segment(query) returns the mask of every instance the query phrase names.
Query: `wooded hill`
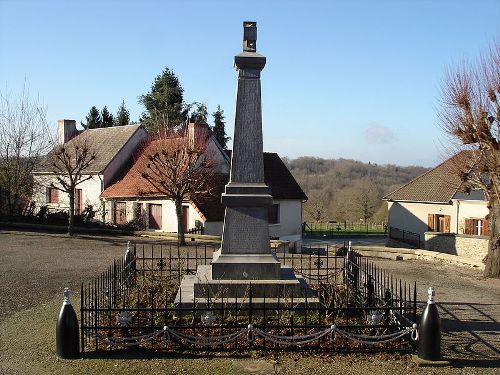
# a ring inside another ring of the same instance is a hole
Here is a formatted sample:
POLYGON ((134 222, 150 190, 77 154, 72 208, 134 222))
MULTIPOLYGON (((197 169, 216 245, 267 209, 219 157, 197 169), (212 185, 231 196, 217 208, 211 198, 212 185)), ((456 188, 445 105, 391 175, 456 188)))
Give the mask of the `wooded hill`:
POLYGON ((355 222, 364 221, 387 221, 387 205, 381 198, 429 169, 427 168, 412 166, 404 167, 393 165, 380 165, 348 159, 325 159, 313 157, 300 157, 295 159, 284 158, 284 162, 309 198, 308 202, 304 206, 304 220, 309 222, 342 221, 346 220, 355 222))

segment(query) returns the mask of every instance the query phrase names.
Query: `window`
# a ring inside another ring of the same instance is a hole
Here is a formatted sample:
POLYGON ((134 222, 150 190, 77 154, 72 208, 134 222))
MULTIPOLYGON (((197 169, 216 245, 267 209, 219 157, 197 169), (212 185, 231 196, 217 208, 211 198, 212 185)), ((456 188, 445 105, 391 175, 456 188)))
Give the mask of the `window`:
POLYGON ((433 232, 437 232, 450 233, 450 216, 448 215, 434 214, 428 214, 428 230, 433 232))
POLYGON ((52 187, 48 187, 46 190, 46 202, 51 204, 55 204, 59 203, 59 190, 56 190, 58 189, 52 187))
POLYGON ((280 206, 279 204, 273 204, 269 209, 268 214, 268 218, 269 224, 279 224, 280 220, 279 210, 280 206))
POLYGON ((117 225, 123 225, 127 223, 126 208, 126 202, 116 202, 115 204, 115 208, 114 223, 117 225))
POLYGON ((489 224, 488 220, 484 219, 480 219, 468 218, 470 219, 465 219, 465 223, 464 234, 472 235, 487 236, 489 235, 489 224))
POLYGON ((162 227, 162 205, 160 204, 149 204, 149 229, 161 229, 162 227))

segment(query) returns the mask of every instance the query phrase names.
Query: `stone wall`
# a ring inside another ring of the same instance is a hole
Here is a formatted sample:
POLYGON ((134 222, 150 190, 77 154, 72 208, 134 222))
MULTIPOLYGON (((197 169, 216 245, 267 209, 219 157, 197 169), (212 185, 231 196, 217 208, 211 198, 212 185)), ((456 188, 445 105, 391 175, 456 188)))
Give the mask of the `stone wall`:
POLYGON ((425 249, 440 252, 461 256, 472 260, 482 261, 487 254, 488 248, 489 237, 447 233, 426 232, 424 235, 425 237, 425 249))

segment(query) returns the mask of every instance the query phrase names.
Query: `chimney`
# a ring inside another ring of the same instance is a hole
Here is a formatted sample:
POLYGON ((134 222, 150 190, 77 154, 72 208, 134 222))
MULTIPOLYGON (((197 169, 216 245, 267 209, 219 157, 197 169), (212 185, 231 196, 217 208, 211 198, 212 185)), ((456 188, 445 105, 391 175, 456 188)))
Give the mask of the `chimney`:
POLYGON ((191 144, 196 144, 203 143, 206 141, 210 134, 210 132, 207 124, 190 122, 188 125, 188 135, 190 143, 191 144))
POLYGON ((57 121, 58 125, 57 134, 57 143, 59 144, 63 144, 72 139, 76 134, 77 136, 78 132, 76 128, 76 121, 74 120, 63 119, 57 121))

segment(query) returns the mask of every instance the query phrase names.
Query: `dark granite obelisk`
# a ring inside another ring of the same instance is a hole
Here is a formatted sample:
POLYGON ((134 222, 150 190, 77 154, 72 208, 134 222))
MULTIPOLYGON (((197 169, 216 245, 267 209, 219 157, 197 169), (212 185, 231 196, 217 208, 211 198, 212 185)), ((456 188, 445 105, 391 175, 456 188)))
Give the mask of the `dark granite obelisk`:
POLYGON ((295 304, 303 304, 307 300, 306 304, 319 303, 302 277, 294 273, 291 267, 282 265, 271 251, 269 233, 268 210, 273 201, 269 187, 264 182, 263 148, 260 73, 266 64, 266 58, 256 52, 257 31, 255 22, 244 22, 243 52, 235 56, 235 65, 238 71, 238 84, 231 170, 230 179, 221 198, 226 208, 221 249, 214 253, 212 265, 198 265, 196 275, 188 274, 184 276, 175 299, 176 304, 182 306, 211 306, 252 303, 252 306, 280 304, 280 298, 292 298, 295 304))
POLYGON ((271 252, 269 238, 268 209, 273 200, 269 188, 264 181, 263 147, 260 73, 266 64, 266 58, 256 52, 257 27, 255 22, 244 22, 243 52, 235 56, 234 63, 238 71, 238 82, 230 180, 222 196, 222 203, 226 207, 221 248, 215 255, 212 264, 212 279, 230 279, 249 280, 280 279, 280 263, 271 252))

